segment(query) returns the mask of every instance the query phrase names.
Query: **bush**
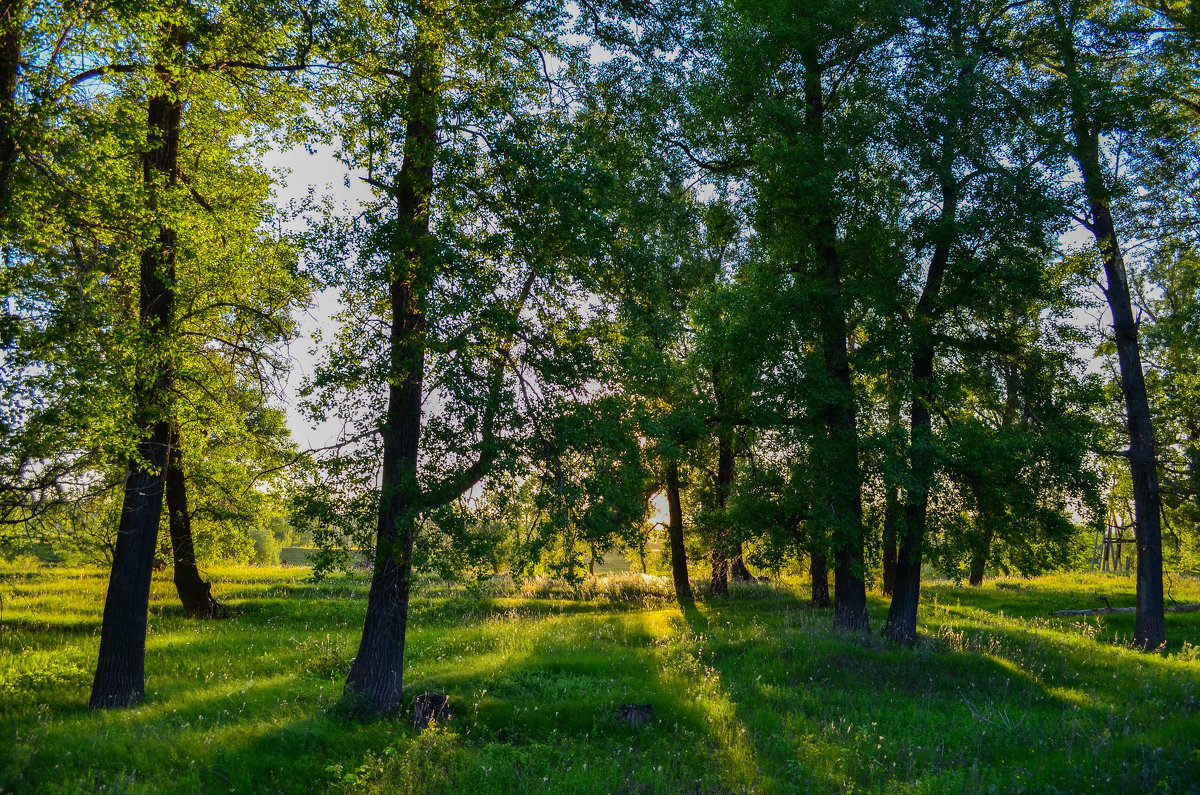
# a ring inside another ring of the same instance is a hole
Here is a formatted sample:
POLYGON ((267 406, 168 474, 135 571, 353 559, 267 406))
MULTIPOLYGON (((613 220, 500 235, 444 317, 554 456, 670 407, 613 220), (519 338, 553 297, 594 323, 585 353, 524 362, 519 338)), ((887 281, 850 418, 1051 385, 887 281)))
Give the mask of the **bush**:
POLYGON ((252 562, 259 565, 278 565, 280 561, 280 555, 282 548, 282 543, 270 529, 255 524, 250 530, 250 535, 254 549, 252 562))

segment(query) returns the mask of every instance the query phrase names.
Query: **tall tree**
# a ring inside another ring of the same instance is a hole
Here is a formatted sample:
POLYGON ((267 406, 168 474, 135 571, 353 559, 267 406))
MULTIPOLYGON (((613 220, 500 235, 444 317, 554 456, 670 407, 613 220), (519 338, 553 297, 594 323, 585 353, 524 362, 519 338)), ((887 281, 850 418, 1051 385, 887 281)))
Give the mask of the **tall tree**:
POLYGON ((568 384, 577 390, 585 378, 578 362, 587 350, 570 270, 591 244, 581 233, 595 217, 583 185, 565 164, 576 152, 562 87, 582 54, 562 41, 563 10, 555 3, 512 4, 484 2, 456 6, 432 0, 385 12, 348 3, 330 10, 340 60, 354 63, 355 92, 333 85, 330 102, 346 163, 361 170, 374 192, 373 203, 343 226, 331 220, 322 265, 329 284, 342 290, 341 326, 329 357, 309 386, 313 416, 340 413, 356 431, 323 464, 353 488, 333 494, 317 484, 299 500, 306 512, 330 518, 326 526, 351 528, 375 560, 362 640, 344 687, 347 704, 374 713, 397 711, 403 695, 403 664, 416 525, 421 518, 457 499, 485 477, 498 461, 532 443, 539 393, 568 384), (330 499, 345 499, 354 506, 350 514, 330 508, 330 499))
POLYGON ((1022 307, 1043 288, 1041 274, 1048 264, 1060 208, 1051 178, 1054 164, 1016 120, 1031 97, 1008 82, 1005 61, 993 54, 1009 23, 1003 4, 952 1, 925 3, 915 10, 916 29, 908 39, 900 61, 892 137, 916 200, 907 214, 909 266, 914 289, 910 305, 900 309, 910 364, 906 381, 912 390, 904 520, 899 538, 894 590, 884 634, 897 643, 915 641, 923 546, 942 453, 933 417, 953 409, 939 394, 951 372, 938 377, 938 365, 952 364, 958 351, 973 349, 993 318, 1022 307))
POLYGON ((1134 643, 1146 649, 1157 649, 1165 640, 1161 514, 1162 508, 1156 442, 1124 247, 1113 210, 1121 191, 1111 144, 1118 139, 1147 144, 1156 125, 1153 96, 1176 93, 1162 84, 1163 64, 1155 55, 1159 27, 1144 7, 1103 0, 1056 0, 1032 8, 1027 19, 1032 34, 1025 37, 1025 62, 1031 69, 1048 69, 1060 98, 1057 114, 1050 116, 1080 178, 1077 220, 1092 236, 1105 282, 1103 289, 1111 316, 1126 416, 1127 452, 1132 483, 1137 547, 1137 591, 1134 643))

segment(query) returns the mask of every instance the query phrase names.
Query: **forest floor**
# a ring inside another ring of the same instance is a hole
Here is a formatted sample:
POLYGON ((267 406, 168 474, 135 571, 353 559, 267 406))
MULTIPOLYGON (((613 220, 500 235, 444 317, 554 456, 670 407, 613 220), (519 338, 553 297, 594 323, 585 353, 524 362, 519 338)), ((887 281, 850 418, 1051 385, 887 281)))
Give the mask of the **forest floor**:
MULTIPOLYGON (((872 635, 832 632, 830 610, 811 610, 804 587, 785 584, 743 586, 730 599, 702 600, 686 610, 669 600, 668 583, 627 574, 591 580, 577 591, 542 582, 464 586, 432 582, 419 585, 410 620, 406 678, 408 697, 428 690, 449 694, 454 715, 447 725, 418 734, 404 717, 366 720, 346 715, 338 705, 342 682, 361 630, 369 574, 337 575, 314 584, 304 568, 214 568, 207 571, 231 616, 213 623, 184 620, 167 573, 155 576, 147 643, 147 703, 128 710, 90 714, 86 708, 97 647, 106 574, 98 571, 9 566, 0 570, 0 792, 307 792, 311 791, 522 792, 1091 792, 1200 792, 1200 649, 1200 613, 1167 614, 1169 646, 1157 654, 1131 650, 1132 615, 1051 619, 1054 609, 1133 603, 1131 577, 1095 574, 992 581, 977 589, 936 582, 923 589, 920 641, 913 650, 890 646, 878 637, 888 602, 877 593, 870 596, 872 635), (636 729, 619 720, 619 706, 653 703, 656 720, 636 729)), ((1200 602, 1200 579, 1172 574, 1169 595, 1178 602, 1200 602)))

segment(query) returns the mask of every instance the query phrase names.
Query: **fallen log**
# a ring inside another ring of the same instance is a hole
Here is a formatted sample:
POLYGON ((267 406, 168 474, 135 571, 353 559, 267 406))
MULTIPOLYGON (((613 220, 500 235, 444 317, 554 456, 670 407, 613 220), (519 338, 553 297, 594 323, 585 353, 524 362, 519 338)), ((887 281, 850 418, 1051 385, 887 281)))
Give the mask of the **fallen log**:
MULTIPOLYGON (((1050 616, 1082 616, 1116 614, 1131 614, 1136 612, 1136 607, 1123 607, 1119 608, 1106 607, 1102 608, 1051 611, 1050 616)), ((1164 608, 1164 612, 1195 612, 1200 611, 1200 604, 1186 604, 1184 605, 1171 605, 1164 608)))

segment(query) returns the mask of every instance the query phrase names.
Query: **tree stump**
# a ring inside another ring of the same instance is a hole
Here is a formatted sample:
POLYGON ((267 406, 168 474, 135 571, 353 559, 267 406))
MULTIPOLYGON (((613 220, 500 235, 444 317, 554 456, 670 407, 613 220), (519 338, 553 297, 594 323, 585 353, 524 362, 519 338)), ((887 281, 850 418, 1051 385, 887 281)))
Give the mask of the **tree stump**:
POLYGON ((655 719, 655 711, 652 704, 623 704, 619 709, 619 717, 633 727, 640 727, 649 723, 655 719))
POLYGON ((412 719, 413 725, 419 728, 425 728, 430 722, 443 723, 450 720, 453 716, 449 709, 449 699, 447 695, 432 693, 424 693, 413 698, 412 719))

